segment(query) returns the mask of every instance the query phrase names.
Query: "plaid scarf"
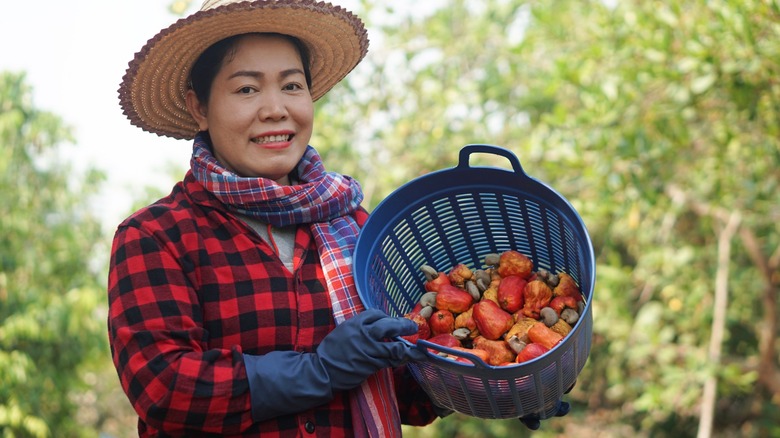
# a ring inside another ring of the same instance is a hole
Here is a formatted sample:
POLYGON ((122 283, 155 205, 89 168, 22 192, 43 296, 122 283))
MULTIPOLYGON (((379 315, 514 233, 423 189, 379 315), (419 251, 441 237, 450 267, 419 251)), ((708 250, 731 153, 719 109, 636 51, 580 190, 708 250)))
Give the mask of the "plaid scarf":
MULTIPOLYGON (((340 324, 364 309, 355 289, 352 273, 352 253, 360 228, 351 214, 359 207, 364 195, 358 182, 345 175, 325 171, 321 158, 312 146, 308 146, 296 169, 299 183, 294 185, 280 185, 269 179, 241 177, 224 168, 212 154, 206 137, 199 133, 194 141, 191 169, 196 179, 229 208, 239 213, 249 215, 277 227, 295 224, 310 224, 319 252, 331 300, 335 322, 340 324)), ((401 437, 400 417, 390 369, 384 369, 370 377, 351 393, 350 401, 355 437, 401 437)))

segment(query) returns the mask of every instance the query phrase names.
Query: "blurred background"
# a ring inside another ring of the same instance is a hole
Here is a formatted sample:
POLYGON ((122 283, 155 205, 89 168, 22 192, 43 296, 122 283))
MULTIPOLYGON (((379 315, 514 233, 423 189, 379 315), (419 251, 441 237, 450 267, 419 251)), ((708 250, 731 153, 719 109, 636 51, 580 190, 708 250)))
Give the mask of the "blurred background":
MULTIPOLYGON (((546 421, 533 433, 514 420, 482 420, 454 414, 425 428, 405 428, 408 437, 578 436, 583 437, 780 437, 780 366, 778 332, 780 269, 780 2, 773 0, 561 0, 403 1, 357 0, 337 2, 360 15, 368 26, 371 45, 368 56, 349 77, 318 102, 313 143, 330 169, 351 175, 362 183, 369 209, 403 183, 431 171, 455 166, 463 144, 488 143, 512 149, 528 174, 547 183, 572 201, 588 228, 598 257, 591 356, 567 400, 573 405, 570 415, 546 421)), ((135 437, 135 415, 120 388, 107 343, 105 286, 111 238, 117 223, 134 210, 167 193, 188 168, 190 143, 159 138, 130 125, 119 110, 116 89, 132 56, 153 34, 201 6, 197 0, 45 1, 5 4, 0 22, 0 437, 135 437)))

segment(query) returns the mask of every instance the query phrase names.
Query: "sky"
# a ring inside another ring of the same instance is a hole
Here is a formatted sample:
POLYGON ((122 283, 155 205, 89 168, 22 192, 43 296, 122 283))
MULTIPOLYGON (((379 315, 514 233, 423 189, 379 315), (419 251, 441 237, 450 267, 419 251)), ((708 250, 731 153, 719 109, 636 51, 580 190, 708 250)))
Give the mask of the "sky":
POLYGON ((94 207, 95 212, 108 227, 116 226, 128 213, 134 200, 143 193, 145 186, 152 186, 167 192, 173 184, 170 167, 187 168, 190 151, 189 142, 169 139, 150 134, 130 124, 119 108, 117 89, 128 63, 150 37, 179 18, 167 10, 168 0, 40 0, 5 3, 0 19, 0 71, 26 72, 26 83, 33 88, 33 104, 37 109, 54 112, 73 130, 76 147, 68 147, 64 157, 76 171, 90 167, 104 170, 108 178, 94 207))

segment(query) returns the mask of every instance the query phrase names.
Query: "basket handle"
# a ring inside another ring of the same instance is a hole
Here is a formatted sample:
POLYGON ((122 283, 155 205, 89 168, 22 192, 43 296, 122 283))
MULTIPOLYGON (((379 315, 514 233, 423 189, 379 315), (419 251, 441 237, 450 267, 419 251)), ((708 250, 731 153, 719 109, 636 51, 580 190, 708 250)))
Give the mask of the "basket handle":
MULTIPOLYGON (((479 369, 489 369, 490 365, 474 354, 463 351, 457 351, 447 347, 430 342, 426 340, 418 340, 414 347, 441 361, 451 361, 453 365, 462 366, 473 366, 479 369), (457 358, 466 360, 466 362, 458 362, 456 363, 454 359, 446 359, 438 356, 438 353, 443 353, 457 358)), ((405 340, 409 345, 414 345, 405 340)))
POLYGON ((515 173, 526 175, 516 155, 511 151, 505 148, 493 145, 483 144, 469 144, 462 148, 459 155, 459 159, 458 168, 466 168, 470 167, 470 155, 477 153, 483 153, 497 155, 504 157, 510 162, 515 173))

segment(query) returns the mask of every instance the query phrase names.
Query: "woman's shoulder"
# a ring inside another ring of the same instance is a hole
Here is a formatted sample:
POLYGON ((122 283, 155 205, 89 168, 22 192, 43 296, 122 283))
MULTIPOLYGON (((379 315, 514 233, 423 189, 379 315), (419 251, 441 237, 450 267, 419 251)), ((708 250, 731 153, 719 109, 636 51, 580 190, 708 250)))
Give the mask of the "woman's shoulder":
POLYGON ((184 205, 181 198, 182 192, 181 188, 182 182, 177 183, 169 194, 152 202, 151 203, 136 210, 125 219, 120 225, 120 227, 134 223, 144 223, 152 221, 161 216, 167 214, 172 214, 173 212, 185 210, 184 205))
POLYGON ((127 217, 118 227, 123 227, 168 228, 187 220, 201 215, 205 204, 209 204, 209 198, 200 185, 190 178, 188 174, 183 180, 174 185, 169 194, 137 210, 127 217))

